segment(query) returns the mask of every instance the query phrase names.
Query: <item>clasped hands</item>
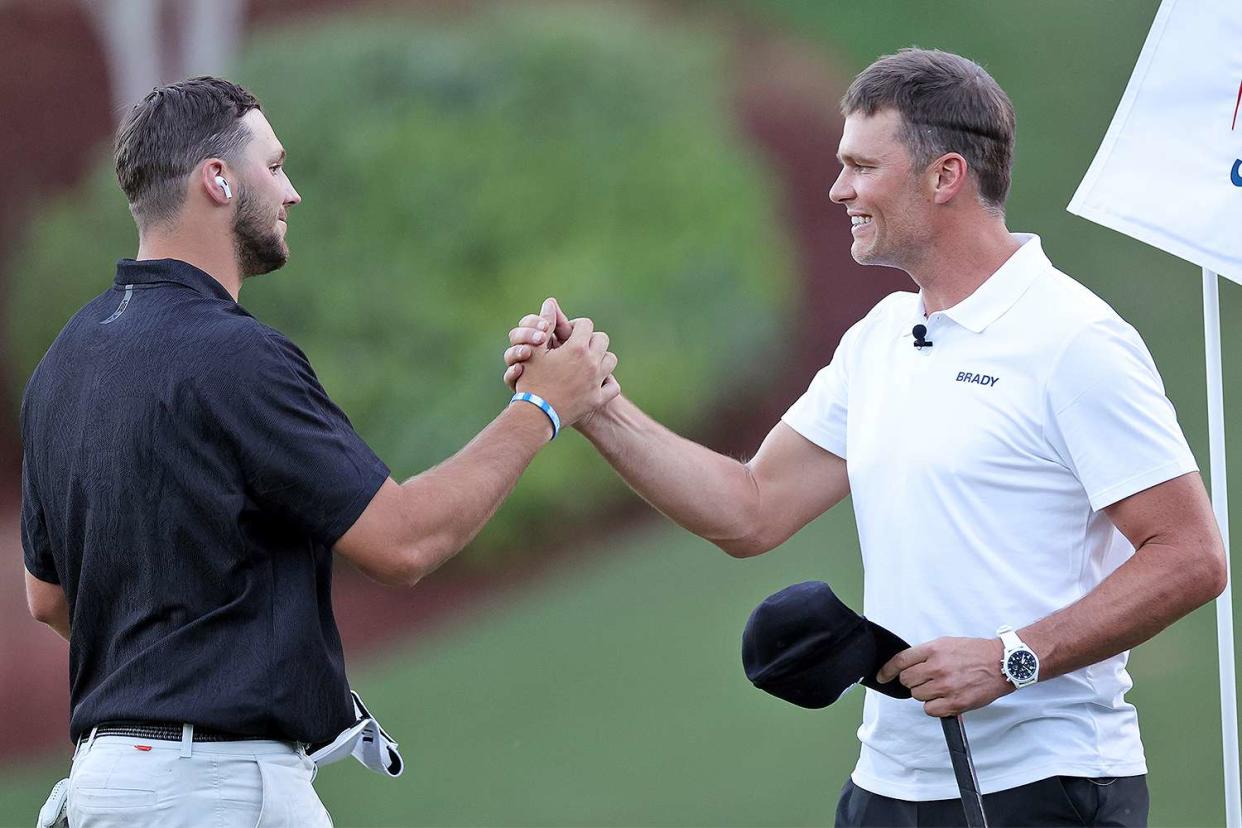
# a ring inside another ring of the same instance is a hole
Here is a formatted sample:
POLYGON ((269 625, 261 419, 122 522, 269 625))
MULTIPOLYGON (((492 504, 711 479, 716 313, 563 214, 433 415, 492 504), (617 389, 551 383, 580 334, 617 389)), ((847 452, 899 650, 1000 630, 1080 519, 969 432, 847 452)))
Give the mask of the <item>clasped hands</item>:
POLYGON ((590 318, 569 319, 552 297, 543 302, 540 314, 527 314, 509 334, 511 346, 503 353, 507 368, 503 380, 515 391, 529 392, 545 399, 556 409, 563 426, 580 425, 620 393, 620 387, 613 374, 618 361, 616 355, 608 350, 609 338, 605 332, 595 330, 590 318))
MULTIPOLYGON (((620 387, 612 373, 618 361, 608 349, 608 335, 594 331, 591 320, 584 318, 569 320, 553 297, 544 302, 540 313, 525 315, 509 335, 510 347, 503 353, 506 366, 504 380, 513 390, 534 392, 550 400, 562 390, 551 381, 565 381, 568 394, 569 379, 576 379, 574 407, 560 414, 567 424, 582 423, 620 393, 620 387), (579 358, 557 366, 558 354, 568 348, 577 349, 579 358)), ((998 638, 943 637, 903 650, 882 666, 876 678, 884 684, 898 677, 931 717, 946 717, 983 707, 1016 689, 1000 673, 1003 646, 998 638)), ((552 403, 559 408, 561 400, 552 403)))

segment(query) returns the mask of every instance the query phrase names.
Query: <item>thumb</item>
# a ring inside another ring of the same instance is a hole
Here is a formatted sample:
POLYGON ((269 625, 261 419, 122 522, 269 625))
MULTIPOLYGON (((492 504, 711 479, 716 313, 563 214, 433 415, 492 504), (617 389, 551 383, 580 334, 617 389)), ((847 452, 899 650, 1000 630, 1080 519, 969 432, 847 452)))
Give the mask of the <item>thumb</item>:
POLYGON ((552 332, 556 329, 558 307, 554 298, 550 297, 543 302, 540 313, 543 320, 547 322, 547 331, 552 332))
POLYGON ((552 297, 551 301, 555 313, 553 329, 558 339, 563 342, 567 340, 572 333, 573 327, 568 317, 560 307, 556 299, 552 297))

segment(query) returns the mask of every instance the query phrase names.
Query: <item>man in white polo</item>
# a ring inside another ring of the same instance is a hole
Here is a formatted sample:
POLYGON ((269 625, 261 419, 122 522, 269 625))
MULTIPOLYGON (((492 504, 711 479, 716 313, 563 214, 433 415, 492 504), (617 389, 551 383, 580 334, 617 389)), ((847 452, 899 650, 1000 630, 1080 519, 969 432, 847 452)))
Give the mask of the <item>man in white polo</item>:
MULTIPOLYGON (((911 49, 878 60, 855 79, 841 104, 846 120, 839 151, 843 169, 829 196, 852 215, 855 260, 904 269, 921 291, 890 294, 844 335, 836 354, 746 464, 677 437, 620 396, 577 426, 638 493, 677 522, 738 557, 765 553, 852 492, 865 567, 864 614, 917 646, 899 654, 878 673, 880 682, 899 676, 915 699, 898 700, 867 691, 859 762, 841 794, 837 825, 962 825, 965 820, 937 717, 971 711, 967 725, 988 816, 997 825, 1146 825, 1146 768, 1134 708, 1125 701, 1127 650, 1220 593, 1226 583, 1223 549, 1204 488, 1150 355, 1139 337, 1107 304, 1051 265, 1035 236, 1011 234, 1003 221, 1013 148, 1014 114, 1006 94, 980 66, 953 54, 911 49)), ((567 335, 568 322, 551 301, 512 332, 507 379, 514 382, 531 352, 567 335)))

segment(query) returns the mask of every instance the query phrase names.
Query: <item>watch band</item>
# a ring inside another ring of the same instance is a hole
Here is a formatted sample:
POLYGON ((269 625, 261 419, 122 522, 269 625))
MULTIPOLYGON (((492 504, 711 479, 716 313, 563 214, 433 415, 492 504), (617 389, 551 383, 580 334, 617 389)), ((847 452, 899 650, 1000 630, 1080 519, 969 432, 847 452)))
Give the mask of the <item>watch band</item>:
POLYGON ((1005 625, 997 629, 997 634, 1000 638, 1006 651, 1014 649, 1024 648, 1028 649, 1011 626, 1005 625))

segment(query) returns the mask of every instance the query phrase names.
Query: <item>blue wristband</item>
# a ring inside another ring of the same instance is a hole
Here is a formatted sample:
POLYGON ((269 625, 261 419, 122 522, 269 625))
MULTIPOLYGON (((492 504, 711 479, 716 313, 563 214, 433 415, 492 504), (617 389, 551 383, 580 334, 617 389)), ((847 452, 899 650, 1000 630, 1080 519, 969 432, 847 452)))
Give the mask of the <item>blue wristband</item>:
POLYGON ((556 437, 559 432, 561 426, 560 419, 555 410, 549 402, 540 396, 527 392, 518 392, 510 399, 510 404, 520 401, 524 401, 534 404, 544 412, 550 420, 553 430, 552 440, 556 437))

